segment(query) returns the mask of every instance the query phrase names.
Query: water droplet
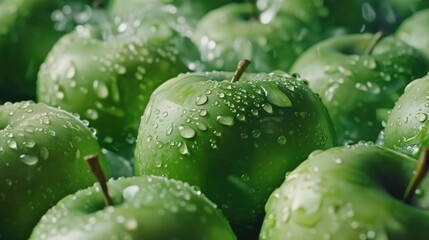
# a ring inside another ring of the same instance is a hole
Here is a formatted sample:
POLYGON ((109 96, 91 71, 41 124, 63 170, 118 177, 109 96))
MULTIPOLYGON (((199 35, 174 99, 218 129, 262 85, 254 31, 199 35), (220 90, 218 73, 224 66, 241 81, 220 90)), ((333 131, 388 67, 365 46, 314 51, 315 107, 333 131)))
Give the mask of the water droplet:
POLYGON ((198 122, 197 121, 196 125, 198 129, 202 131, 206 131, 207 129, 207 127, 204 123, 198 122))
POLYGON ((108 87, 107 86, 104 82, 97 80, 96 79, 93 83, 93 89, 94 89, 96 94, 99 98, 104 99, 108 97, 109 93, 108 87))
POLYGON ((25 164, 29 166, 33 166, 33 165, 37 164, 38 160, 38 157, 33 155, 26 154, 22 154, 19 156, 22 163, 23 162, 25 164))
POLYGON ((418 121, 422 123, 426 121, 428 117, 426 113, 424 113, 420 112, 416 114, 415 117, 418 121))
POLYGON ((283 136, 279 136, 277 140, 277 143, 281 145, 282 145, 286 144, 287 140, 285 136, 281 135, 283 136))
POLYGON ((290 107, 293 105, 289 97, 275 85, 269 85, 262 87, 262 88, 267 99, 270 103, 280 107, 290 107))
POLYGON ((89 119, 94 120, 98 119, 98 113, 95 109, 89 108, 91 109, 87 109, 85 113, 85 114, 89 119))
POLYGON ((198 96, 195 102, 196 105, 200 106, 201 105, 205 105, 203 104, 207 103, 208 99, 208 96, 206 95, 202 95, 198 96))
POLYGON ((255 130, 253 130, 252 133, 253 138, 259 138, 261 135, 261 131, 257 129, 255 130))
POLYGON ((124 198, 124 199, 128 200, 135 197, 135 196, 139 191, 140 190, 139 186, 135 185, 133 185, 126 187, 122 192, 122 194, 124 198))
POLYGON ((187 155, 189 156, 190 154, 187 144, 184 142, 180 145, 179 150, 179 152, 183 155, 187 155))
POLYGON ((10 148, 14 149, 18 149, 17 146, 17 144, 14 140, 10 139, 11 140, 7 140, 7 144, 10 148))
POLYGON ((49 152, 47 148, 42 146, 40 149, 40 153, 41 157, 45 160, 48 159, 49 155, 49 152))
POLYGON ((227 126, 233 126, 234 124, 234 118, 230 116, 217 116, 216 120, 221 124, 227 126))
POLYGON ((28 147, 29 148, 33 148, 35 146, 36 142, 30 139, 30 140, 25 141, 23 142, 24 146, 28 147))
POLYGON ((267 113, 271 114, 273 113, 273 109, 271 104, 267 103, 266 103, 262 105, 262 107, 267 113))
POLYGON ((70 67, 66 72, 66 74, 65 72, 67 78, 69 79, 73 78, 76 74, 76 69, 74 65, 72 63, 70 67))
POLYGON ((188 126, 183 126, 183 125, 179 127, 179 132, 182 137, 186 139, 190 139, 194 137, 196 133, 194 129, 188 126))

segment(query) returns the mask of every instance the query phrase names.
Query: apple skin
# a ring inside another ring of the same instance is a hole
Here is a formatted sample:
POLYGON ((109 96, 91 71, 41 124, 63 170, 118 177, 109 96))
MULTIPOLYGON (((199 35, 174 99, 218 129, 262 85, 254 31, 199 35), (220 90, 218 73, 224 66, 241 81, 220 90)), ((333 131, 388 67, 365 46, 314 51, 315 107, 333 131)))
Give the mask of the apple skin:
POLYGON ((420 240, 427 239, 427 227, 429 223, 429 196, 427 192, 429 188, 429 178, 425 179, 411 204, 403 203, 401 199, 417 165, 416 160, 394 151, 367 143, 343 147, 339 147, 313 153, 308 159, 287 175, 285 182, 273 192, 265 207, 266 214, 259 240, 292 239, 385 239, 394 240, 413 239, 420 240))
POLYGON ((189 39, 183 36, 172 26, 170 21, 174 16, 165 12, 153 11, 153 15, 135 16, 125 19, 118 23, 106 22, 78 27, 75 31, 64 36, 55 45, 42 65, 38 75, 38 100, 53 106, 58 106, 73 113, 77 113, 83 118, 87 119, 96 130, 99 141, 102 146, 114 152, 122 154, 128 158, 132 153, 141 117, 152 92, 156 87, 166 80, 181 73, 190 71, 190 66, 192 59, 197 59, 198 54, 196 48, 189 39), (195 51, 195 58, 191 56, 195 51))
POLYGON ((268 14, 260 13, 260 18, 256 20, 253 16, 252 5, 249 3, 232 3, 219 8, 210 12, 201 19, 194 32, 192 39, 199 49, 201 54, 201 60, 205 66, 205 70, 234 71, 236 66, 240 59, 245 58, 250 59, 253 63, 248 67, 247 72, 268 72, 276 70, 280 70, 287 71, 293 62, 302 52, 320 39, 318 34, 311 30, 310 25, 306 25, 303 21, 291 15, 280 15, 273 18, 268 14))
POLYGON ((256 225, 263 216, 263 206, 269 195, 284 179, 285 172, 292 170, 315 149, 325 149, 335 145, 335 136, 330 119, 318 96, 311 91, 303 80, 298 80, 282 72, 257 74, 245 73, 238 82, 230 83, 233 73, 227 72, 185 73, 166 82, 155 90, 142 118, 135 150, 135 175, 159 175, 188 182, 192 185, 199 186, 204 193, 221 208, 236 232, 259 229, 256 225))
POLYGON ((231 0, 220 0, 212 1, 190 0, 109 0, 108 5, 109 10, 112 15, 117 16, 125 16, 131 13, 140 11, 142 9, 153 6, 158 5, 167 5, 174 6, 176 11, 181 15, 183 15, 189 18, 198 19, 202 17, 211 10, 215 9, 224 5, 235 1, 231 0))
POLYGON ((334 34, 384 31, 385 32, 393 32, 404 19, 410 16, 419 10, 429 7, 429 2, 425 0, 373 0, 369 1, 363 0, 303 0, 257 0, 258 8, 264 11, 268 10, 274 14, 292 14, 308 23, 317 22, 321 24, 324 31, 324 35, 328 36, 334 34))
MULTIPOLYGON (((100 148, 92 132, 84 122, 66 111, 54 108, 41 103, 27 102, 9 103, 0 106, 0 188, 0 238, 5 239, 27 239, 36 223, 45 212, 64 196, 91 185, 96 181, 83 159, 84 155, 95 154, 101 155, 100 148)), ((103 157, 101 158, 102 165, 107 175, 106 164, 103 157)))
POLYGON ((55 42, 64 34, 72 30, 76 24, 81 24, 87 21, 91 18, 91 9, 85 4, 92 1, 87 0, 71 1, 61 0, 4 0, 0 2, 0 90, 0 102, 10 101, 31 100, 36 100, 36 85, 37 73, 40 65, 55 42))
POLYGON ((307 79, 312 90, 320 95, 331 116, 338 137, 337 142, 342 143, 350 141, 356 142, 361 140, 370 141, 375 141, 379 132, 383 129, 382 122, 377 116, 379 111, 392 108, 407 84, 416 78, 425 75, 429 68, 429 62, 420 52, 407 44, 390 36, 381 39, 370 54, 364 53, 374 36, 373 34, 351 34, 327 39, 311 47, 296 60, 290 71, 300 74, 302 78, 307 79))
POLYGON ((77 192, 64 198, 44 215, 39 223, 35 228, 30 238, 31 240, 84 239, 181 239, 198 240, 202 239, 213 240, 223 239, 228 240, 236 239, 227 221, 216 206, 200 192, 186 183, 155 176, 143 176, 139 177, 125 178, 107 182, 108 188, 114 202, 113 206, 106 207, 99 184, 77 192))
POLYGON ((425 76, 425 77, 412 81, 406 88, 404 93, 400 97, 395 104, 395 106, 390 112, 384 131, 384 146, 398 151, 415 158, 418 158, 423 148, 429 145, 429 135, 427 129, 427 119, 429 115, 428 103, 429 79, 429 75, 425 76))
POLYGON ((395 34, 396 37, 402 40, 412 46, 421 51, 429 58, 429 31, 427 27, 427 23, 429 22, 429 9, 425 9, 418 12, 401 23, 395 34))

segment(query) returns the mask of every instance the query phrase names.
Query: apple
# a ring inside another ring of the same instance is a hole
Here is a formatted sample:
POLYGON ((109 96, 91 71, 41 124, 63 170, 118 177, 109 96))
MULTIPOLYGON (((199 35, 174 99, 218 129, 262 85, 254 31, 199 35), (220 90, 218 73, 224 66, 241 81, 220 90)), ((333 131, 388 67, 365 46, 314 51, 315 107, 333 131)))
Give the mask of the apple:
POLYGON ((239 238, 250 239, 252 236, 241 236, 249 232, 259 231, 258 222, 263 218, 263 206, 269 195, 283 181, 285 172, 292 170, 315 149, 325 149, 335 145, 335 137, 329 116, 318 96, 311 91, 303 80, 294 78, 283 72, 265 73, 243 73, 240 69, 236 74, 229 72, 186 73, 169 80, 155 90, 143 115, 139 130, 135 152, 135 175, 157 175, 185 181, 200 188, 208 197, 220 207, 232 225, 239 238), (229 81, 234 77, 234 82, 229 81))
POLYGON ((236 239, 227 221, 216 206, 200 192, 186 183, 161 177, 151 176, 142 176, 109 181, 100 187, 106 197, 104 201, 98 184, 64 198, 43 216, 31 235, 30 240, 85 239, 181 239, 198 240, 202 239, 213 240, 223 239, 228 240, 236 239), (106 201, 109 206, 104 206, 106 201))
POLYGON ((419 156, 423 148, 429 146, 429 134, 427 130, 427 122, 429 114, 428 104, 429 94, 428 96, 429 86, 429 75, 413 81, 405 88, 405 92, 400 97, 395 104, 395 106, 391 111, 385 126, 384 146, 398 151, 415 158, 419 156))
MULTIPOLYGON (((45 212, 62 198, 67 195, 75 192, 79 189, 92 185, 96 180, 87 168, 82 156, 90 154, 102 154, 93 132, 86 123, 66 111, 51 107, 41 103, 35 103, 28 101, 13 103, 6 103, 0 106, 0 201, 0 239, 27 239, 35 225, 45 212)), ((102 157, 102 165, 105 172, 107 172, 106 163, 102 157)))
POLYGON ((395 102, 402 93, 405 87, 410 81, 427 73, 429 61, 417 50, 405 43, 391 36, 380 39, 381 34, 352 34, 327 39, 313 46, 300 56, 293 65, 290 72, 299 73, 303 79, 308 80, 310 88, 319 94, 329 112, 335 127, 339 143, 364 140, 369 141, 375 141, 379 133, 383 128, 381 119, 378 118, 378 114, 393 107, 395 102))
POLYGON ((78 113, 82 118, 87 119, 96 130, 99 141, 103 147, 127 157, 131 156, 141 116, 153 90, 164 81, 183 72, 189 71, 195 67, 194 60, 198 56, 196 48, 188 38, 179 34, 178 26, 171 22, 176 17, 171 14, 159 9, 144 15, 125 18, 119 22, 113 21, 102 21, 97 24, 90 24, 83 26, 78 26, 75 31, 64 36, 57 42, 42 65, 38 75, 38 100, 53 106, 57 106, 74 113, 78 113))
POLYGON ((131 13, 140 11, 142 9, 153 6, 160 5, 164 5, 170 7, 171 11, 175 11, 179 12, 179 14, 196 20, 202 17, 209 11, 231 2, 235 2, 232 0, 220 0, 212 1, 190 0, 126 0, 109 0, 108 5, 109 10, 113 16, 126 16, 131 13))
POLYGON ((427 172, 428 154, 422 157, 421 166, 416 160, 394 151, 368 143, 342 147, 338 147, 316 152, 294 170, 288 174, 283 184, 272 193, 265 207, 266 213, 259 240, 291 239, 385 239, 396 240, 411 239, 420 240, 427 239, 427 226, 429 226, 429 197, 428 193, 429 185, 428 178, 422 179, 427 172))
POLYGON ((72 30, 75 25, 84 23, 91 20, 93 11, 88 5, 91 1, 87 0, 72 1, 68 0, 1 0, 0 5, 0 88, 0 102, 8 101, 35 100, 37 72, 46 55, 53 45, 63 34, 72 30))
POLYGON ((429 9, 425 9, 416 13, 412 16, 407 19, 400 25, 395 34, 397 37, 410 45, 421 51, 429 58, 429 32, 427 26, 429 19, 429 9))
POLYGON ((272 16, 263 12, 258 13, 255 9, 254 5, 250 3, 232 3, 211 11, 200 20, 191 38, 200 50, 201 58, 206 70, 234 71, 236 64, 240 59, 245 58, 252 60, 252 64, 247 71, 250 72, 268 72, 276 70, 288 71, 292 63, 305 49, 318 41, 319 37, 318 33, 312 30, 312 25, 317 25, 317 22, 310 25, 291 15, 284 15, 272 16))
POLYGON ((325 35, 366 32, 376 32, 378 31, 393 32, 404 19, 410 16, 418 10, 429 7, 428 1, 424 0, 374 0, 370 1, 360 0, 316 0, 257 0, 258 8, 264 11, 269 11, 272 15, 279 14, 292 14, 309 23, 319 22, 322 26, 325 35))

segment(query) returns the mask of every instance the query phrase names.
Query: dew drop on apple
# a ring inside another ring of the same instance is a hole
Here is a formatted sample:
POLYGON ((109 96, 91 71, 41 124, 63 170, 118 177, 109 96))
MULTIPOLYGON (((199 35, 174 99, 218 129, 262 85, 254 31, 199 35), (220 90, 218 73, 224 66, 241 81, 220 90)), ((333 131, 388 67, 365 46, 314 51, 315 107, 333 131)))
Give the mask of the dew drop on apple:
POLYGON ((217 122, 225 126, 233 126, 234 124, 234 117, 230 116, 217 116, 216 118, 217 122))
POLYGON ((129 200, 135 197, 137 193, 138 193, 140 189, 139 186, 135 185, 133 185, 126 187, 122 192, 122 194, 125 200, 129 200))
POLYGON ((273 113, 273 109, 272 105, 268 103, 264 103, 263 105, 262 103, 262 107, 267 113, 271 114, 273 113))
POLYGON ((85 115, 87 117, 92 120, 94 120, 98 119, 98 112, 94 109, 90 108, 86 110, 85 115))
POLYGON ((104 99, 108 97, 109 93, 109 92, 108 88, 104 82, 97 80, 96 79, 93 83, 93 89, 94 89, 96 94, 99 98, 104 99))
POLYGON ((197 122, 196 125, 197 128, 202 131, 206 131, 208 128, 206 124, 205 126, 205 124, 201 122, 197 122))
POLYGON ((426 121, 428 117, 426 113, 420 112, 415 115, 416 120, 422 123, 426 121))
POLYGON ((314 190, 310 188, 303 188, 299 189, 292 200, 291 208, 293 212, 293 219, 297 224, 308 227, 314 226, 320 218, 321 216, 320 210, 322 199, 321 195, 314 190))
POLYGON ((42 146, 40 149, 40 155, 44 160, 48 159, 49 155, 49 151, 46 147, 42 146))
POLYGON ((37 164, 38 160, 39 160, 37 156, 32 155, 28 154, 22 154, 19 156, 20 160, 20 161, 29 166, 33 166, 33 165, 37 164))
POLYGON ((271 104, 281 107, 290 107, 293 105, 289 97, 281 90, 280 90, 278 86, 267 85, 267 86, 262 87, 262 88, 267 99, 271 104))
POLYGON ((277 140, 277 143, 281 145, 285 145, 287 142, 287 141, 286 137, 282 135, 283 136, 279 136, 277 140))
POLYGON ((261 135, 261 131, 257 129, 256 129, 252 131, 252 137, 255 138, 259 138, 261 135))
POLYGON ((33 140, 29 139, 30 140, 27 140, 23 142, 24 146, 28 147, 29 148, 33 148, 36 144, 37 143, 33 140))
POLYGON ((187 142, 183 142, 179 147, 179 150, 180 154, 189 156, 190 154, 189 148, 188 147, 186 143, 187 142))
POLYGON ((12 149, 18 149, 18 147, 16 141, 15 141, 11 139, 10 139, 8 140, 7 141, 7 145, 12 149))
POLYGON ((188 126, 183 126, 183 125, 179 127, 179 133, 182 137, 186 139, 190 139, 194 137, 196 134, 195 130, 192 128, 188 126))
POLYGON ((71 63, 70 68, 68 68, 65 74, 66 76, 66 78, 71 79, 75 77, 76 73, 76 69, 74 65, 72 64, 71 63))
POLYGON ((196 105, 200 106, 205 104, 205 102, 206 104, 208 100, 208 96, 206 95, 201 95, 197 97, 195 103, 196 105))

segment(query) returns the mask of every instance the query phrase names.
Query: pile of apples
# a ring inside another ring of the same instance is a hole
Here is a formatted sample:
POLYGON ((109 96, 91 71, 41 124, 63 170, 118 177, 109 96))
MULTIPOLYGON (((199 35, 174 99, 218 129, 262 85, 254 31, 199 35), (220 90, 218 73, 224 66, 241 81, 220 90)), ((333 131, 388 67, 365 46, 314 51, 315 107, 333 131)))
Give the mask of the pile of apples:
POLYGON ((427 239, 429 223, 429 166, 429 58, 429 0, 253 0, 0 0, 0 240, 39 239, 247 239, 272 240, 276 239, 377 240, 427 239))

